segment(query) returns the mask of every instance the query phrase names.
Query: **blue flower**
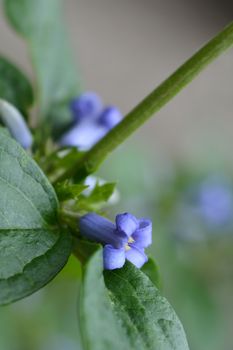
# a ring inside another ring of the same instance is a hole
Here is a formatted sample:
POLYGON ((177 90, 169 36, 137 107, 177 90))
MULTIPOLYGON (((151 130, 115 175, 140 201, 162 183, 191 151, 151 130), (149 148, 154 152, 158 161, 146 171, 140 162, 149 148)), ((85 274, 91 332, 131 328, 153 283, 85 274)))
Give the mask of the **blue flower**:
POLYGON ((59 143, 64 146, 72 146, 77 148, 82 151, 87 151, 108 133, 116 124, 120 122, 122 118, 122 114, 117 108, 113 106, 109 106, 104 109, 101 99, 93 92, 85 92, 77 98, 72 101, 70 106, 73 116, 73 121, 74 123, 70 130, 67 131, 61 138, 59 143))
POLYGON ((143 218, 139 219, 129 213, 118 214, 116 217, 115 224, 105 218, 94 213, 89 213, 80 218, 79 226, 81 235, 90 240, 100 243, 104 245, 103 252, 104 269, 111 270, 122 267, 127 259, 137 267, 140 268, 148 259, 144 251, 152 242, 152 224, 151 220, 143 218))
POLYGON ((33 141, 31 133, 23 117, 19 111, 11 104, 4 100, 0 100, 0 119, 2 122, 8 129, 10 133, 15 140, 20 143, 23 148, 27 149, 31 147, 33 141))

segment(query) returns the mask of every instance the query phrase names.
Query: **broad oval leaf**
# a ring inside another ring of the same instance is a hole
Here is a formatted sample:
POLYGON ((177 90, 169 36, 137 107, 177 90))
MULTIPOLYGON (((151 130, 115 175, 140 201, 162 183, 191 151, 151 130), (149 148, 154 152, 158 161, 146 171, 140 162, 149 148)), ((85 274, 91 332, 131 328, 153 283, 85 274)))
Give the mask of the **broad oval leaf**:
POLYGON ((27 40, 36 75, 39 92, 39 99, 40 113, 43 118, 49 118, 54 127, 58 127, 61 124, 70 121, 69 106, 70 99, 77 95, 79 88, 76 78, 76 70, 72 60, 64 27, 62 15, 63 11, 62 6, 63 4, 61 0, 4 0, 4 6, 5 12, 12 26, 27 40))
POLYGON ((80 311, 80 324, 83 343, 85 350, 127 350, 131 349, 138 350, 188 350, 188 346, 185 334, 182 326, 176 314, 166 299, 160 295, 159 291, 146 275, 135 267, 131 263, 127 263, 123 268, 111 271, 105 271, 103 278, 102 263, 102 249, 94 254, 86 266, 81 294, 80 311))
POLYGON ((3 305, 21 298, 28 295, 37 290, 44 285, 52 278, 56 275, 66 262, 71 250, 71 239, 68 233, 60 231, 57 225, 57 214, 58 204, 55 192, 45 176, 37 165, 30 157, 2 128, 0 134, 0 252, 0 304, 3 305))
POLYGON ((33 91, 29 81, 21 71, 12 63, 3 57, 0 57, 0 98, 4 99, 11 103, 15 106, 25 115, 27 114, 28 108, 32 105, 33 101, 33 91))

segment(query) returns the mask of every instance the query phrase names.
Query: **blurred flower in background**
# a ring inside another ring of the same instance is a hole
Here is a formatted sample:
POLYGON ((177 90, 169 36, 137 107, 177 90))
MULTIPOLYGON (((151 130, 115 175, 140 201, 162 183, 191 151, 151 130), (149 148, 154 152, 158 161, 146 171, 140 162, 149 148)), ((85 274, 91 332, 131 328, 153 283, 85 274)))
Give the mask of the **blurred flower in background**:
MULTIPOLYGON (((221 238, 217 236, 230 235, 233 237, 233 180, 228 175, 213 172, 196 179, 191 176, 187 178, 183 188, 180 188, 176 195, 175 200, 170 219, 171 221, 171 232, 173 232, 177 238, 186 241, 190 240, 194 242, 202 240, 207 240, 221 238)), ((181 177, 184 175, 177 173, 177 177, 181 177)))
POLYGON ((233 220, 233 188, 232 183, 230 186, 230 180, 220 176, 216 175, 209 177, 202 182, 199 187, 197 191, 197 206, 201 215, 207 226, 214 231, 221 229, 232 228, 233 220))
POLYGON ((110 130, 120 122, 123 116, 117 107, 113 106, 108 106, 104 107, 100 98, 96 93, 92 92, 85 92, 72 101, 71 102, 70 106, 73 117, 73 124, 71 128, 62 136, 59 142, 62 146, 76 146, 79 150, 83 151, 87 151, 109 132, 110 130))

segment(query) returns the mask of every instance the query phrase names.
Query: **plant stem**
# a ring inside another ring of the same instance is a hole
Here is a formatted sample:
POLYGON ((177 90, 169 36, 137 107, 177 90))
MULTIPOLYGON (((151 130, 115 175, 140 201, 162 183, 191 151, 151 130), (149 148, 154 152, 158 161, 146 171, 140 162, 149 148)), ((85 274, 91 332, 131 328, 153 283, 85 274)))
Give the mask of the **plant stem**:
POLYGON ((82 179, 89 174, 94 172, 111 151, 112 152, 119 145, 125 141, 128 137, 151 117, 158 111, 199 74, 202 70, 222 53, 233 45, 233 22, 232 22, 188 60, 169 77, 163 82, 128 114, 125 118, 88 152, 61 175, 57 181, 61 181, 72 176, 76 179, 82 179))

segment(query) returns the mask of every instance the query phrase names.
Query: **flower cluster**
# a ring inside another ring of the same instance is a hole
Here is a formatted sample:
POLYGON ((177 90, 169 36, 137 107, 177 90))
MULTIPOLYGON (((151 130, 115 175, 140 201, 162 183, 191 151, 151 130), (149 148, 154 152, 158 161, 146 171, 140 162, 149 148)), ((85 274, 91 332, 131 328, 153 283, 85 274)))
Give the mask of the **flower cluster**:
POLYGON ((115 224, 105 218, 94 213, 89 213, 80 218, 79 226, 81 235, 90 240, 100 243, 104 245, 103 252, 103 257, 104 269, 111 270, 121 268, 125 263, 126 259, 133 263, 136 267, 141 268, 148 259, 144 251, 152 242, 152 224, 151 220, 143 218, 139 219, 129 213, 118 214, 116 217, 115 224))
POLYGON ((71 146, 78 147, 79 150, 85 151, 91 148, 95 144, 113 128, 117 124, 121 121, 122 115, 120 111, 114 106, 110 106, 104 107, 100 97, 93 92, 85 92, 77 98, 72 101, 70 106, 73 117, 73 124, 70 130, 65 133, 60 140, 60 144, 64 146, 71 146))

